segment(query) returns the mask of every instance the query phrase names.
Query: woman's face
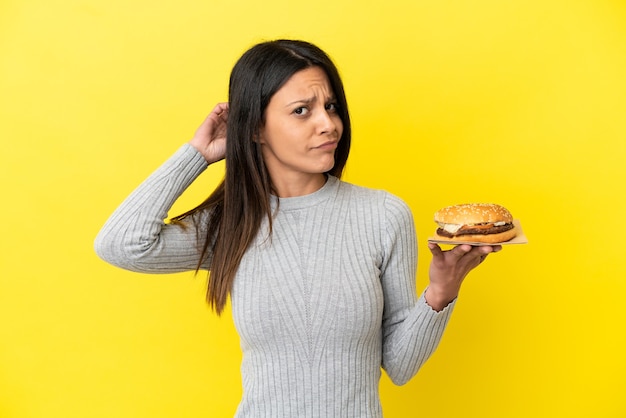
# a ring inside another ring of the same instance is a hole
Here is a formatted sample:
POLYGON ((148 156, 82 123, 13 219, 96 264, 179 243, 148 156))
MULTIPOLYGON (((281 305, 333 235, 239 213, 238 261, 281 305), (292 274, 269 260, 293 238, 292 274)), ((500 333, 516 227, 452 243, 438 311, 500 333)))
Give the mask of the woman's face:
POLYGON ((261 129, 259 139, 265 164, 273 181, 285 181, 305 179, 312 176, 317 176, 330 170, 334 165, 334 153, 343 131, 343 124, 337 112, 335 98, 326 74, 320 67, 311 67, 295 73, 272 97, 265 111, 265 123, 261 129))

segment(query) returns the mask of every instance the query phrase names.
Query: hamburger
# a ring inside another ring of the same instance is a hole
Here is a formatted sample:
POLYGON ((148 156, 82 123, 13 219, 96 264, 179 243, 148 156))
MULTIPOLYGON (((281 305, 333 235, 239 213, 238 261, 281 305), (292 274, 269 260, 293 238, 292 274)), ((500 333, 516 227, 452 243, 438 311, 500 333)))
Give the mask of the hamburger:
POLYGON ((443 240, 460 242, 493 243, 499 243, 508 241, 515 237, 517 233, 511 213, 502 206, 490 203, 470 203, 445 207, 437 211, 434 216, 434 220, 439 226, 436 232, 436 237, 443 240))

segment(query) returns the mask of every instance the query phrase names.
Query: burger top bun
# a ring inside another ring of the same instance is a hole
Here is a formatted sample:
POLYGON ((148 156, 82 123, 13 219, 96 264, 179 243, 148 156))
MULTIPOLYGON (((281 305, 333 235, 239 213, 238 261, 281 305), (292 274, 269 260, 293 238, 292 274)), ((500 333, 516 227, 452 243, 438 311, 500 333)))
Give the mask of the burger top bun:
POLYGON ((468 225, 486 223, 491 223, 502 222, 509 223, 513 222, 513 218, 510 212, 505 208, 499 205, 490 203, 472 203, 470 204, 462 204, 445 207, 437 211, 434 216, 435 222, 440 223, 447 224, 468 225))

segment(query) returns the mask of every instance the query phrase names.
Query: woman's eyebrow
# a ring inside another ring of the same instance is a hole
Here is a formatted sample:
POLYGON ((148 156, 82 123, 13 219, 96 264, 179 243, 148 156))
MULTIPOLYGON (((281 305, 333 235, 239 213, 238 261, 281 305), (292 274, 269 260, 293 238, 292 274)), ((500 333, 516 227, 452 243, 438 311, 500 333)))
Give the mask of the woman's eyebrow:
MULTIPOLYGON (((291 106, 295 104, 309 104, 313 103, 317 100, 317 96, 313 96, 308 98, 300 99, 287 103, 285 107, 287 107, 291 106)), ((336 100, 336 99, 335 95, 331 95, 325 99, 325 102, 331 102, 336 100)))
POLYGON ((291 105, 297 104, 301 104, 299 103, 305 104, 309 104, 315 102, 317 98, 315 97, 317 96, 312 96, 312 97, 301 99, 300 99, 287 103, 286 107, 293 106, 291 105))

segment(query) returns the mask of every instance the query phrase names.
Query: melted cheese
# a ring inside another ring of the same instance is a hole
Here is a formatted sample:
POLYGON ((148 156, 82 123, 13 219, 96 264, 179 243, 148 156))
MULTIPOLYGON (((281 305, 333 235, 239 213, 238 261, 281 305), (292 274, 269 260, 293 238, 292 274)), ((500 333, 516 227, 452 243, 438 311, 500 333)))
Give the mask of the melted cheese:
MULTIPOLYGON (((454 224, 438 223, 439 227, 451 234, 454 234, 460 230, 463 226, 464 225, 458 224, 454 224)), ((506 224, 506 222, 502 221, 498 222, 493 223, 493 226, 502 226, 506 224)), ((467 225, 470 226, 472 225, 467 225)))
POLYGON ((448 232, 452 234, 456 233, 462 226, 463 225, 456 224, 452 224, 438 223, 439 227, 448 232))

